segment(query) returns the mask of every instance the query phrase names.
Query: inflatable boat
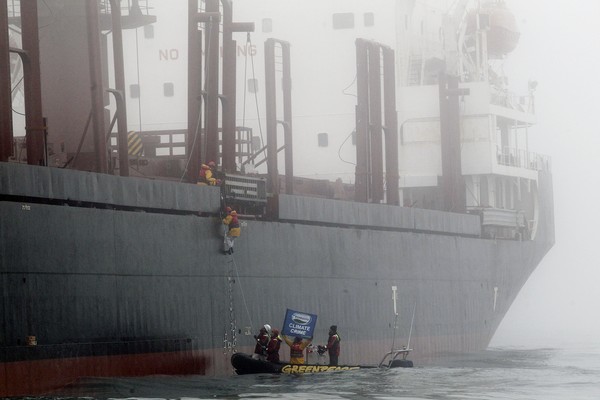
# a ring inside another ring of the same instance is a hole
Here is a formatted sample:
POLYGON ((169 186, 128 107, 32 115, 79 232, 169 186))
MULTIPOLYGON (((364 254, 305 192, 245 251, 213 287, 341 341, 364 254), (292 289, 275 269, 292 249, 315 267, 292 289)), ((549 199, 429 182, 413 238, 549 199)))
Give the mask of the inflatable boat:
POLYGON ((409 368, 413 367, 413 362, 405 358, 410 350, 397 350, 386 354, 379 365, 345 365, 333 366, 318 364, 292 364, 285 362, 278 363, 254 359, 251 355, 243 353, 234 353, 231 358, 231 363, 235 371, 239 375, 254 374, 297 374, 352 371, 363 369, 382 368, 409 368))

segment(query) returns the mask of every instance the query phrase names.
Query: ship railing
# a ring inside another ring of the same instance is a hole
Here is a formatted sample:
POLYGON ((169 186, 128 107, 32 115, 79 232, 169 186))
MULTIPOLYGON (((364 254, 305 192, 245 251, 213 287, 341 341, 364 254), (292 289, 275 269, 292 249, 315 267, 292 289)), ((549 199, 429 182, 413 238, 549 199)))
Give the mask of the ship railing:
POLYGON ((548 156, 540 154, 534 153, 532 153, 534 157, 530 157, 530 164, 531 168, 540 171, 545 171, 552 172, 551 158, 548 156))
MULTIPOLYGON (((187 150, 186 145, 187 129, 172 129, 170 130, 159 130, 136 132, 141 140, 143 148, 142 156, 146 158, 160 158, 183 159, 187 158, 187 150)), ((253 148, 258 147, 253 143, 252 134, 252 129, 243 127, 237 127, 236 132, 236 158, 240 164, 248 162, 243 160, 253 154, 253 148)), ((110 147, 116 153, 118 149, 117 140, 117 132, 112 132, 110 140, 110 147)), ((219 144, 222 144, 221 139, 219 139, 219 144)))
POLYGON ((412 44, 405 50, 405 54, 400 53, 398 56, 398 62, 402 67, 405 72, 405 77, 406 81, 401 83, 411 86, 427 84, 431 84, 425 75, 427 61, 431 59, 444 59, 443 47, 440 41, 433 35, 411 35, 415 39, 407 41, 412 44))
POLYGON ((534 99, 533 94, 524 95, 520 95, 510 92, 502 90, 498 90, 491 94, 491 103, 495 105, 530 114, 535 114, 534 103, 534 99))
MULTIPOLYGON (((134 13, 140 11, 145 15, 150 15, 150 13, 152 8, 150 4, 151 0, 128 0, 125 2, 120 1, 121 6, 120 6, 122 15, 125 16, 130 15, 132 8, 134 13), (135 7, 131 7, 135 5, 135 7)), ((14 18, 21 18, 21 2, 24 0, 8 0, 8 13, 9 19, 14 18)), ((100 0, 100 14, 110 14, 111 7, 110 0, 100 0)))
MULTIPOLYGON (((147 158, 161 158, 182 159, 186 159, 186 136, 187 130, 162 130, 158 131, 153 131, 137 132, 142 142, 142 157, 147 158)), ((110 146, 113 152, 116 153, 118 149, 117 142, 117 135, 114 131, 111 135, 110 146)))
MULTIPOLYGON (((133 6, 134 12, 141 11, 145 15, 149 15, 151 8, 149 4, 150 0, 128 0, 124 2, 120 1, 119 2, 122 15, 126 15, 130 14, 133 6)), ((100 9, 102 14, 111 14, 111 0, 100 0, 100 9)))
MULTIPOLYGON (((156 16, 152 15, 152 8, 150 5, 149 0, 127 0, 123 2, 119 0, 119 13, 121 16, 121 28, 125 30, 128 29, 134 29, 147 26, 155 22, 156 22, 156 16)), ((100 0, 100 26, 103 31, 107 31, 112 29, 112 15, 111 0, 100 0)), ((147 34, 152 35, 152 28, 149 28, 147 34)))
POLYGON ((496 157, 497 155, 497 164, 502 165, 539 171, 543 170, 546 171, 551 171, 551 162, 548 156, 532 152, 529 152, 525 150, 507 146, 497 146, 496 157))
POLYGON ((406 359, 408 355, 413 349, 408 348, 404 348, 400 349, 393 350, 389 352, 384 355, 381 361, 378 365, 379 368, 390 368, 394 367, 396 363, 400 363, 406 359))
POLYGON ((526 240, 530 239, 531 225, 532 221, 528 220, 524 211, 512 209, 503 209, 491 207, 468 207, 467 210, 469 214, 479 215, 481 220, 482 232, 482 236, 486 238, 516 240, 526 240))

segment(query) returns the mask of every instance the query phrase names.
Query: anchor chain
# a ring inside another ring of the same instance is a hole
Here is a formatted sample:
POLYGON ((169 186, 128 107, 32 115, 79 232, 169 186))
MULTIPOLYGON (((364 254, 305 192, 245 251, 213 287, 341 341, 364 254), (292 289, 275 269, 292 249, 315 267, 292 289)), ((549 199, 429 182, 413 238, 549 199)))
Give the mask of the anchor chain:
POLYGON ((237 352, 236 348, 237 344, 237 326, 234 305, 234 298, 233 294, 235 281, 232 270, 230 270, 227 277, 228 283, 229 316, 229 332, 226 328, 224 335, 224 354, 233 353, 237 352))

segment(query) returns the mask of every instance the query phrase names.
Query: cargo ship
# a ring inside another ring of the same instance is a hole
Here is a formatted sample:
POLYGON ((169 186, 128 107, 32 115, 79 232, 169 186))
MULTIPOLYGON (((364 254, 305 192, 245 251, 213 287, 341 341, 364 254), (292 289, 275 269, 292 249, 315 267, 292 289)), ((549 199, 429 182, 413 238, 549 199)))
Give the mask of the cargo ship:
POLYGON ((100 0, 48 0, 4 3, 0 10, 0 240, 0 320, 0 397, 51 394, 84 376, 233 375, 230 359, 235 352, 252 353, 256 330, 265 323, 278 326, 288 308, 318 315, 314 343, 326 342, 328 325, 337 325, 342 339, 341 364, 375 364, 393 347, 409 346, 415 365, 433 363, 445 355, 485 349, 524 283, 555 242, 551 160, 529 150, 528 131, 535 123, 533 81, 523 96, 512 94, 499 66, 519 42, 515 19, 502 1, 344 1, 196 0, 169 2, 100 0), (233 254, 223 254, 223 212, 231 206, 240 216, 242 234, 235 242, 233 254), (215 161, 218 185, 197 184, 199 171, 207 161, 215 161))

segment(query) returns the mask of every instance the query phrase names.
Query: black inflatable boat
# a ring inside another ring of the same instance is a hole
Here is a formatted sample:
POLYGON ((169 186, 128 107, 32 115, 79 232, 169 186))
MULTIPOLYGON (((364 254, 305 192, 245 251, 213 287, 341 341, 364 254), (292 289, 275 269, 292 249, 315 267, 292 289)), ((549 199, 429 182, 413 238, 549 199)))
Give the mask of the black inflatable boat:
POLYGON ((295 374, 316 373, 346 371, 353 371, 362 369, 383 368, 408 368, 413 367, 413 362, 404 358, 397 358, 400 356, 406 356, 410 350, 398 350, 385 355, 382 361, 379 365, 348 365, 332 366, 317 364, 308 364, 296 365, 284 362, 276 363, 254 359, 250 355, 243 353, 234 353, 231 358, 231 363, 238 375, 272 373, 295 374))

